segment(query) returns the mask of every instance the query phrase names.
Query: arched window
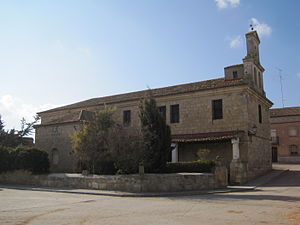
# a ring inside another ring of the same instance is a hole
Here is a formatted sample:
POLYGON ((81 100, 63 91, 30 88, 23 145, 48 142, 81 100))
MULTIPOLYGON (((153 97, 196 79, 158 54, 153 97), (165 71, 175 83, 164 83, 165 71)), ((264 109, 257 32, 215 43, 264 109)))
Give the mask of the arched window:
POLYGON ((57 165, 59 162, 59 153, 57 149, 55 148, 53 148, 52 151, 52 163, 53 165, 57 165))

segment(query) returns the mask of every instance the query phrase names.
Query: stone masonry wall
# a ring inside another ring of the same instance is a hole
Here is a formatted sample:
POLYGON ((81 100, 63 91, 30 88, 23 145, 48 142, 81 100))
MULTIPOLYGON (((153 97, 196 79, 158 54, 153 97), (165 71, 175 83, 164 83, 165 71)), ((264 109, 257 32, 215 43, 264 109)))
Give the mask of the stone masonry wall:
MULTIPOLYGON (((223 131, 242 129, 246 129, 247 108, 240 106, 243 106, 245 102, 246 86, 239 86, 234 87, 196 92, 167 96, 156 98, 157 104, 159 106, 166 106, 167 111, 166 114, 166 122, 171 126, 172 134, 182 134, 201 133, 223 131), (217 99, 223 99, 223 119, 216 120, 212 120, 212 101, 217 99), (179 104, 180 118, 180 123, 170 123, 170 106, 174 104, 179 104)), ((106 105, 116 107, 116 110, 114 116, 118 123, 122 124, 123 114, 123 110, 131 110, 131 123, 127 129, 134 129, 139 128, 140 124, 138 113, 139 113, 139 100, 135 101, 129 101, 111 105, 109 103, 106 105)), ((41 114, 42 120, 42 125, 46 125, 49 121, 63 116, 67 113, 73 113, 82 109, 69 109, 60 111, 41 114)), ((102 106, 92 106, 94 107, 81 108, 90 111, 95 111, 104 107, 102 106)))
POLYGON ((137 174, 133 175, 116 175, 112 176, 106 175, 99 176, 99 175, 84 176, 80 174, 61 174, 39 175, 32 175, 26 171, 17 171, 0 174, 0 183, 3 184, 43 186, 48 187, 63 187, 81 189, 92 189, 116 191, 135 192, 165 192, 188 191, 193 191, 205 189, 209 189, 222 188, 227 186, 227 173, 225 168, 217 167, 214 174, 212 173, 191 173, 169 174, 145 174, 143 177, 137 174))
POLYGON ((60 171, 69 172, 77 172, 77 163, 78 159, 74 154, 72 148, 71 138, 70 137, 76 130, 81 129, 81 123, 68 123, 66 124, 43 126, 36 128, 36 146, 37 148, 47 152, 49 157, 50 165, 50 170, 53 172, 62 172, 60 171), (53 152, 55 148, 58 154, 58 164, 53 164, 53 157, 54 159, 53 152))
MULTIPOLYGON (((247 130, 247 107, 240 107, 245 105, 246 86, 238 86, 234 87, 211 90, 181 94, 156 98, 157 106, 166 106, 166 122, 170 125, 172 134, 188 134, 214 132, 241 130, 247 130), (212 100, 223 99, 223 119, 212 120, 212 100), (170 106, 174 104, 179 104, 180 123, 170 123, 170 106)), ((43 126, 37 127, 36 140, 37 147, 48 152, 51 164, 51 171, 56 172, 72 172, 76 171, 76 159, 72 153, 70 136, 75 130, 76 123, 46 125, 51 121, 57 120, 67 115, 79 114, 80 110, 96 111, 105 107, 101 105, 79 109, 65 110, 45 113, 41 114, 43 126), (51 152, 54 148, 58 149, 60 161, 59 165, 56 166, 52 164, 51 152)), ((140 129, 139 108, 139 100, 118 103, 113 105, 106 104, 115 108, 114 118, 118 124, 122 124, 123 114, 123 110, 131 110, 131 123, 125 129, 134 135, 140 129)))
MULTIPOLYGON (((235 87, 213 89, 174 95, 160 97, 156 98, 157 106, 166 106, 166 122, 170 125, 172 134, 190 134, 229 131, 242 130, 246 134, 240 138, 240 158, 244 162, 249 173, 249 178, 254 177, 270 169, 271 167, 271 149, 269 140, 267 140, 270 136, 269 121, 268 102, 263 98, 247 86, 233 86, 235 87), (212 100, 222 99, 223 103, 223 119, 212 120, 212 100), (180 123, 170 123, 170 106, 174 104, 179 104, 180 123), (257 136, 250 139, 248 135, 248 129, 255 124, 257 127, 257 136), (258 123, 258 103, 262 106, 263 124, 258 123)), ((48 122, 56 118, 62 117, 66 114, 78 113, 81 110, 96 111, 104 107, 100 105, 78 109, 70 109, 45 113, 41 114, 43 127, 37 127, 37 145, 48 151, 55 147, 63 152, 61 158, 65 158, 64 166, 60 166, 53 170, 59 172, 74 171, 74 164, 76 160, 73 155, 70 154, 71 148, 69 136, 74 131, 73 124, 66 125, 62 124, 57 126, 61 131, 61 136, 54 137, 50 135, 53 125, 47 125, 48 122)), ((131 124, 125 128, 129 132, 136 133, 140 126, 139 115, 139 100, 132 100, 111 105, 107 104, 109 106, 115 107, 114 119, 120 124, 122 124, 123 114, 123 110, 131 110, 131 124)), ((217 150, 229 147, 225 145, 220 144, 217 150)))
POLYGON ((248 146, 247 159, 248 180, 250 180, 262 174, 263 174, 272 169, 272 161, 270 135, 270 119, 269 121, 270 115, 269 111, 270 105, 266 101, 259 96, 254 93, 255 92, 250 92, 247 99, 248 105, 247 103, 249 115, 248 122, 249 130, 254 124, 257 128, 257 133, 252 136, 248 136, 245 140, 248 146), (258 105, 261 105, 262 119, 262 124, 259 121, 258 105))

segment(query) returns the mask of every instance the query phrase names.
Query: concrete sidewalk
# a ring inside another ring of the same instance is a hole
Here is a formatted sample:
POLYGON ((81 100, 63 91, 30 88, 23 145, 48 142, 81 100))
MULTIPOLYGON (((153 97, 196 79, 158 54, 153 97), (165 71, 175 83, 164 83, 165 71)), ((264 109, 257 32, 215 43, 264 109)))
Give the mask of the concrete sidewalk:
POLYGON ((162 197, 183 196, 200 195, 213 194, 235 192, 252 191, 259 187, 260 187, 274 179, 289 170, 276 169, 263 176, 242 186, 227 186, 227 188, 220 189, 206 190, 193 191, 175 192, 155 192, 157 193, 149 192, 139 193, 125 192, 113 191, 101 190, 89 189, 85 189, 63 188, 65 187, 58 188, 42 187, 38 187, 18 185, 4 185, 0 184, 0 188, 7 189, 27 190, 32 191, 40 191, 53 192, 64 193, 77 194, 98 195, 103 196, 126 197, 162 197))

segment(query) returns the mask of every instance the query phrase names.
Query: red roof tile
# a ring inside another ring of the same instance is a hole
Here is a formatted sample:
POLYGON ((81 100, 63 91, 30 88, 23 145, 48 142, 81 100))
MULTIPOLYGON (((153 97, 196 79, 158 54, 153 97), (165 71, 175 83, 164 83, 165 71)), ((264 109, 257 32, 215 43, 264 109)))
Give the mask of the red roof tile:
POLYGON ((300 115, 300 107, 287 107, 285 108, 278 108, 270 109, 270 117, 278 117, 289 116, 293 116, 300 115))
POLYGON ((236 137, 244 133, 244 131, 238 130, 234 131, 216 132, 205 133, 191 134, 178 134, 172 135, 172 141, 175 142, 198 142, 213 141, 224 140, 228 140, 232 138, 236 137))

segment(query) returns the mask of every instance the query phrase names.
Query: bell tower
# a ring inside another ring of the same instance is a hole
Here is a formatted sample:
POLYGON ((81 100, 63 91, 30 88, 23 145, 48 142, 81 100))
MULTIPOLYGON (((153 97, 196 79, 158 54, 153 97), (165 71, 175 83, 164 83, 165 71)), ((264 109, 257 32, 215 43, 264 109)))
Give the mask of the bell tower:
POLYGON ((265 95, 264 89, 263 86, 263 76, 264 68, 260 65, 259 48, 260 40, 258 35, 256 31, 255 30, 251 30, 251 31, 245 34, 246 38, 247 54, 245 58, 243 59, 244 69, 244 74, 248 79, 250 84, 252 84, 254 88, 260 92, 265 95))
POLYGON ((259 54, 259 48, 260 40, 256 31, 253 31, 246 33, 246 40, 247 50, 247 54, 246 58, 252 58, 254 59, 256 63, 260 63, 259 54))

